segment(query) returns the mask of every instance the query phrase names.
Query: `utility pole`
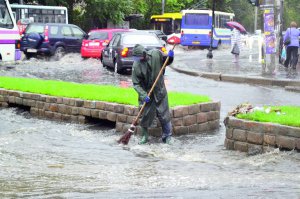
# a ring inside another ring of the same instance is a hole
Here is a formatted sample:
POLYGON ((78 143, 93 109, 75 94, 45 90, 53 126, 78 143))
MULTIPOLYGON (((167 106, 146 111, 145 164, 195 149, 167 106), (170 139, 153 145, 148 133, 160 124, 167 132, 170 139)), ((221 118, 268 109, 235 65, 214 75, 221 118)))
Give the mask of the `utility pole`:
POLYGON ((255 6, 255 15, 254 28, 254 34, 256 32, 257 28, 257 22, 258 16, 257 18, 258 12, 258 6, 255 6))
POLYGON ((212 51, 213 39, 214 32, 215 22, 215 7, 216 3, 215 1, 217 0, 213 0, 212 16, 212 20, 211 35, 211 39, 210 44, 209 51, 207 55, 207 58, 212 59, 213 57, 212 51))
POLYGON ((165 0, 162 0, 162 13, 160 14, 164 14, 165 2, 165 0))

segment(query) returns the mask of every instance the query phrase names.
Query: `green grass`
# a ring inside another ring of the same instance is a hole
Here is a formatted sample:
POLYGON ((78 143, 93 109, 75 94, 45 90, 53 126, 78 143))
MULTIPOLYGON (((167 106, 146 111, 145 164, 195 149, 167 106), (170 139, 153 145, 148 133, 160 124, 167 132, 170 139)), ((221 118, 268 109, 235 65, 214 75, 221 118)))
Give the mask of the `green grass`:
MULTIPOLYGON (((298 106, 272 106, 270 112, 268 113, 265 111, 259 111, 257 110, 251 113, 243 114, 238 114, 237 117, 241 119, 251 120, 255 121, 264 122, 268 122, 280 124, 289 126, 300 127, 300 107, 298 106), (280 110, 277 112, 275 111, 280 110)), ((265 110, 268 108, 264 107, 265 110)))
MULTIPOLYGON (((138 105, 137 99, 137 95, 136 91, 132 88, 124 88, 108 85, 81 84, 68 82, 59 81, 51 80, 46 80, 23 78, 8 77, 0 76, 0 88, 3 88, 11 90, 15 90, 33 93, 42 94, 54 96, 85 99, 88 100, 96 100, 100 101, 113 102, 123 104, 134 105, 138 105)), ((170 106, 173 107, 181 105, 188 105, 205 102, 210 102, 211 100, 208 96, 198 95, 188 93, 174 92, 168 92, 170 106)))

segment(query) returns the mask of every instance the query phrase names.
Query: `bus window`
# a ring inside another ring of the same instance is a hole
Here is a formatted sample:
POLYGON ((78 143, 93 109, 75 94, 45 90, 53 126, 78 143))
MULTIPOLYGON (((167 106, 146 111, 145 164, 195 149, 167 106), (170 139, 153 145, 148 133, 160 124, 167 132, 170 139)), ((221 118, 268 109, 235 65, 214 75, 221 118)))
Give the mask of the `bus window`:
POLYGON ((185 24, 188 25, 192 25, 205 26, 209 25, 209 15, 207 14, 198 14, 192 13, 190 14, 186 14, 185 19, 185 24))
POLYGON ((0 0, 0 27, 3 28, 7 28, 11 29, 13 28, 13 24, 10 14, 9 16, 9 12, 5 4, 5 1, 4 0, 0 0))

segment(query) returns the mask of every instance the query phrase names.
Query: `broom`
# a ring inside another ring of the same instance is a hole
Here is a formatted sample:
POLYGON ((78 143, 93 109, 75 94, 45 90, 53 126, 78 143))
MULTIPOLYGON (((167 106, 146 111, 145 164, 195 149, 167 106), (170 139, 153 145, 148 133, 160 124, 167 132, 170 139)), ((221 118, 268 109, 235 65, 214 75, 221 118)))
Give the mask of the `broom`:
MULTIPOLYGON (((146 105, 146 102, 144 102, 137 116, 132 123, 130 127, 127 131, 118 141, 119 145, 121 143, 125 145, 127 145, 130 139, 132 134, 135 132, 137 124, 138 124, 138 120, 141 115, 143 112, 146 105)), ((148 94, 146 95, 151 96, 152 92, 153 92, 154 88, 156 85, 166 66, 169 60, 169 56, 168 56, 163 65, 151 88, 148 94)), ((174 50, 176 45, 174 45, 172 49, 173 50, 174 50)))

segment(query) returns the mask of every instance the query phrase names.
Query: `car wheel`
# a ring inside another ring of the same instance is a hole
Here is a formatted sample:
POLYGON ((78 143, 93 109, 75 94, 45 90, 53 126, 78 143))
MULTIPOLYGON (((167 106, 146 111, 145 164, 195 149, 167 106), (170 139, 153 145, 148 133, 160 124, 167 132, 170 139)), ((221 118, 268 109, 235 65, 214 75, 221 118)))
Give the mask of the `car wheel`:
POLYGON ((63 47, 59 46, 60 47, 57 47, 54 53, 54 57, 57 61, 61 59, 63 57, 65 53, 65 49, 63 47))
POLYGON ((27 60, 28 59, 29 59, 33 57, 35 55, 31 53, 24 53, 24 54, 27 60))

